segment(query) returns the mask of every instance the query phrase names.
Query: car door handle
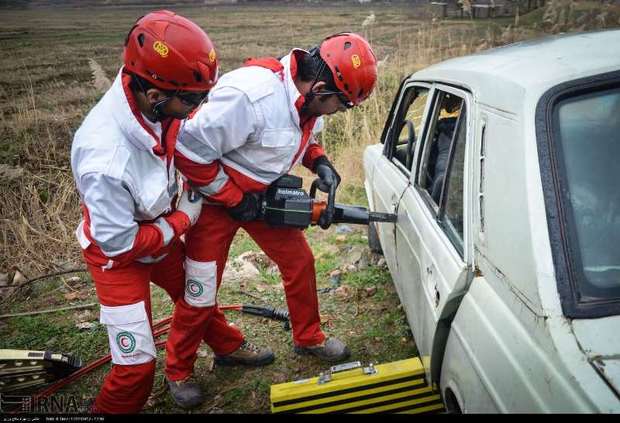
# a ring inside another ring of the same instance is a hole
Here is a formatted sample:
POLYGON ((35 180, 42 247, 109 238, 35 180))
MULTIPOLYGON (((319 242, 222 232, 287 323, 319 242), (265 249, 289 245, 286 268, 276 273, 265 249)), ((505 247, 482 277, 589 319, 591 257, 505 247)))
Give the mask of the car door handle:
POLYGON ((391 201, 392 209, 396 209, 397 205, 398 205, 399 199, 396 195, 396 194, 393 193, 391 196, 391 201))

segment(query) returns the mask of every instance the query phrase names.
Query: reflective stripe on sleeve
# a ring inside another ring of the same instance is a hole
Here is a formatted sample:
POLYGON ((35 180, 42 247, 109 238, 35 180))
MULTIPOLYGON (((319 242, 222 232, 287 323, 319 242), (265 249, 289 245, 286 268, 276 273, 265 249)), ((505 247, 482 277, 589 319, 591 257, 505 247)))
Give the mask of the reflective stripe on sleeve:
POLYGON ((188 159, 195 163, 200 164, 210 164, 214 160, 207 160, 205 157, 213 156, 213 151, 197 141, 192 136, 188 134, 185 138, 180 138, 175 147, 180 153, 188 159), (199 151, 203 151, 204 155, 200 155, 199 151), (208 154, 204 153, 208 151, 208 154), (190 146, 187 145, 189 142, 190 146))
POLYGON ((142 257, 138 259, 136 259, 136 261, 144 264, 152 264, 157 263, 163 260, 167 255, 168 254, 163 254, 163 255, 156 257, 150 256, 142 257))
POLYGON ((167 220, 160 216, 153 224, 158 227, 161 231, 163 236, 163 246, 167 246, 171 241, 174 237, 175 233, 171 225, 167 221, 167 220))
POLYGON ((207 185, 202 186, 198 187, 200 193, 206 196, 211 196, 217 194, 224 186, 229 179, 229 177, 224 171, 220 165, 217 174, 215 178, 212 182, 207 185))

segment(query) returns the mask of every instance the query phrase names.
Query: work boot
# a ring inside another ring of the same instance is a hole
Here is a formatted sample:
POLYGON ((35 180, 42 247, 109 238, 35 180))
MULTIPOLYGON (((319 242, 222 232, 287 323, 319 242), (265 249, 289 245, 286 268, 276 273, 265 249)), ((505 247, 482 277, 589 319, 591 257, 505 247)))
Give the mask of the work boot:
POLYGON ((201 388, 197 383, 190 380, 190 378, 186 378, 185 380, 173 381, 166 379, 170 392, 170 393, 176 404, 182 408, 187 409, 193 408, 201 404, 204 400, 201 388))
POLYGON ((335 363, 346 359, 350 356, 350 352, 347 346, 343 342, 336 338, 330 337, 320 344, 312 346, 295 346, 294 350, 297 354, 304 355, 313 355, 329 363, 335 363))
POLYGON ((214 359, 214 363, 218 365, 236 365, 238 364, 252 366, 263 366, 272 363, 275 358, 274 354, 269 347, 261 348, 245 340, 244 340, 238 349, 231 353, 226 355, 215 355, 214 359))

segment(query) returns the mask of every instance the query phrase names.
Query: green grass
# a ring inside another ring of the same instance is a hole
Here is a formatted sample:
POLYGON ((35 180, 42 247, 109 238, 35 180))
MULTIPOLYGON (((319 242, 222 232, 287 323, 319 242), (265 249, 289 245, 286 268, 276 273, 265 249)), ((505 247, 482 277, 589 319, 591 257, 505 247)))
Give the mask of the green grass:
MULTIPOLYGON (((347 287, 351 295, 343 299, 334 291, 318 294, 323 321, 322 328, 329 335, 338 336, 350 345, 353 360, 379 363, 415 356, 416 350, 386 268, 371 267, 342 274, 341 285, 347 287), (376 287, 376 294, 366 297, 365 288, 376 287)), ((269 385, 318 375, 327 366, 315 358, 294 355, 290 330, 286 331, 280 322, 231 311, 226 313, 229 320, 241 328, 247 338, 260 345, 269 345, 274 351, 277 358, 274 364, 261 368, 216 367, 211 371, 212 353, 206 346, 200 348, 207 352, 207 357, 199 357, 195 366, 195 375, 208 396, 205 404, 194 412, 269 413, 269 385)), ((104 326, 98 325, 93 329, 81 331, 75 328, 77 310, 47 314, 10 318, 5 326, 0 326, 1 348, 48 350, 77 353, 86 363, 107 354, 107 336, 104 326)), ((308 231, 317 260, 317 283, 319 287, 330 287, 329 272, 346 265, 347 250, 352 246, 364 248, 363 229, 359 228, 348 236, 346 242, 335 243, 336 236, 334 228, 327 231, 313 228, 308 231)), ((262 266, 259 279, 247 282, 246 291, 262 298, 264 302, 240 293, 236 284, 224 282, 220 290, 219 304, 244 303, 265 304, 281 308, 287 308, 279 276, 268 274, 262 266)), ((30 294, 31 302, 15 301, 6 312, 32 310, 34 305, 41 309, 61 304, 65 294, 71 290, 57 279, 38 283, 30 294)), ((94 396, 110 365, 106 365, 68 387, 64 392, 87 398, 94 396)), ((172 313, 172 305, 163 289, 152 287, 153 320, 157 321, 172 313)), ((144 411, 158 413, 183 412, 163 392, 144 411)), ((258 251, 257 246, 245 233, 235 239, 231 249, 235 256, 247 251, 258 251)), ((155 393, 163 387, 163 351, 159 351, 155 393)), ((90 292, 89 297, 76 302, 86 303, 97 300, 85 277, 80 292, 90 292)), ((97 307, 92 320, 97 321, 97 307)))

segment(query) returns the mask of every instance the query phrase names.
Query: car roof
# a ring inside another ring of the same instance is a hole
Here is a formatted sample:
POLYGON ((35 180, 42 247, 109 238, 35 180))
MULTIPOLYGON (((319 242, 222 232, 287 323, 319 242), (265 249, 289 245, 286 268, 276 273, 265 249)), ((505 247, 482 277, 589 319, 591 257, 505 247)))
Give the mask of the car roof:
POLYGON ((433 65, 411 75, 412 80, 438 81, 462 86, 471 90, 478 101, 509 112, 517 114, 526 96, 537 99, 549 89, 563 82, 620 69, 620 30, 607 30, 603 31, 569 34, 563 34, 532 40, 520 42, 449 60, 433 65))

